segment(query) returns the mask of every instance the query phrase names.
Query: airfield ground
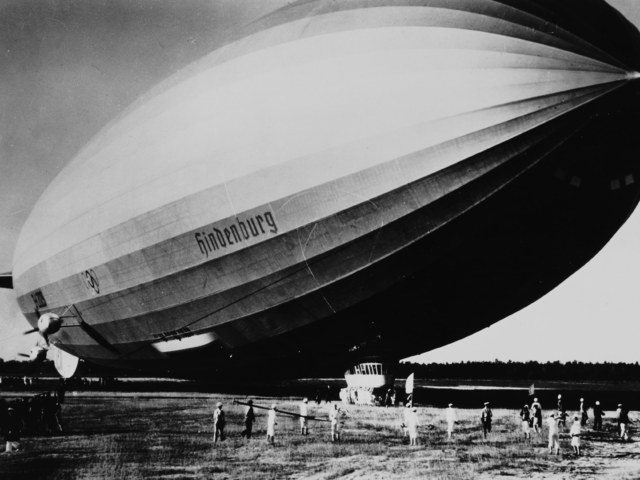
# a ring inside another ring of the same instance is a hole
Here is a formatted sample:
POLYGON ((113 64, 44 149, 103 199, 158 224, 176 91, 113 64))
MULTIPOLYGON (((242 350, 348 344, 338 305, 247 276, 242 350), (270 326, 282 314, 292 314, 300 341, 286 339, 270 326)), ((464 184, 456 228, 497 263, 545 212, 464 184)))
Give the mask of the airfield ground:
MULTIPOLYGON (((588 478, 625 479, 640 478, 640 443, 618 441, 610 411, 603 432, 592 432, 590 427, 583 439, 584 457, 573 457, 566 433, 562 438, 562 453, 558 456, 548 454, 544 437, 534 437, 532 441, 523 441, 516 409, 494 409, 494 431, 488 441, 483 440, 478 421, 479 409, 461 409, 454 441, 446 441, 443 409, 419 406, 421 446, 409 447, 400 430, 402 409, 348 406, 342 443, 331 444, 328 423, 312 421, 309 437, 299 436, 297 420, 279 415, 275 446, 265 443, 266 412, 258 409, 254 435, 250 442, 241 438, 243 407, 232 404, 234 396, 201 394, 124 395, 99 393, 74 395, 69 393, 63 409, 65 436, 51 437, 24 437, 21 452, 0 455, 0 476, 3 480, 26 479, 181 479, 185 478, 220 479, 402 479, 425 478, 435 479, 552 478, 584 479, 588 478), (212 441, 212 410, 215 401, 223 401, 227 415, 227 439, 214 447, 212 441)), ((283 410, 296 411, 299 398, 259 398, 253 400, 259 405, 269 405, 274 402, 283 410)), ((310 413, 326 419, 328 404, 311 402, 310 413)), ((637 429, 638 415, 632 411, 632 435, 637 429)))

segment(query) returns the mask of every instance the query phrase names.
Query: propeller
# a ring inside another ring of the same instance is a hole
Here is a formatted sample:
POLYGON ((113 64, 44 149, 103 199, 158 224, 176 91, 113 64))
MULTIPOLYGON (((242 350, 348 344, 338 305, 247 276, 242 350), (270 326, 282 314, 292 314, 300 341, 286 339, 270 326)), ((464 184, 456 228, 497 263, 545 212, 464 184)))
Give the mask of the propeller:
POLYGON ((28 358, 30 362, 42 362, 46 357, 48 349, 41 346, 36 346, 31 349, 29 354, 19 353, 17 354, 22 357, 28 358))
MULTIPOLYGON (((57 315, 53 313, 46 313, 38 317, 37 327, 24 332, 23 334, 26 335, 39 332, 48 347, 49 344, 49 335, 57 333, 63 325, 63 319, 67 317, 57 315)), ((36 313, 40 313, 37 310, 36 313)))
POLYGON ((63 327, 79 327, 90 337, 100 345, 109 350, 115 353, 119 353, 97 330, 83 319, 78 310, 74 305, 70 305, 61 316, 51 313, 46 313, 39 316, 39 311, 36 307, 36 313, 39 317, 36 327, 22 333, 26 335, 38 332, 44 340, 47 348, 49 346, 49 336, 58 332, 63 327), (64 325, 64 318, 75 318, 77 322, 74 324, 64 325), (78 315, 64 315, 72 306, 78 315))

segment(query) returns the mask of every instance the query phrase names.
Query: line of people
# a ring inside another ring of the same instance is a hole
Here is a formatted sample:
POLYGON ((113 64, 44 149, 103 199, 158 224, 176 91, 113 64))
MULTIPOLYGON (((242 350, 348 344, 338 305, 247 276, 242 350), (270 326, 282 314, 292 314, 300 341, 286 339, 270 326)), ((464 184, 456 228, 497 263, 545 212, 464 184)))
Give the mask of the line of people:
MULTIPOLYGON (((309 435, 309 420, 311 419, 330 422, 331 427, 331 442, 339 442, 346 413, 336 402, 330 405, 327 419, 318 419, 317 417, 309 415, 309 410, 308 399, 304 398, 299 406, 299 414, 279 411, 279 413, 289 416, 299 417, 300 426, 300 434, 304 436, 309 435)), ((225 439, 226 416, 221 402, 217 402, 213 416, 214 444, 225 439)), ((252 437, 253 429, 256 419, 253 401, 248 400, 244 411, 242 437, 248 439, 252 437)), ((274 444, 276 431, 278 410, 276 404, 272 404, 268 410, 266 422, 266 437, 267 443, 274 444)))
MULTIPOLYGON (((274 403, 268 410, 266 421, 266 441, 271 444, 275 443, 276 430, 278 414, 299 417, 301 435, 309 435, 309 419, 328 421, 331 425, 331 442, 340 441, 340 434, 346 414, 337 403, 330 405, 328 417, 319 418, 309 415, 308 399, 305 398, 299 405, 299 414, 289 412, 279 411, 274 403)), ((558 409, 550 412, 545 423, 548 434, 548 447, 550 452, 558 454, 560 447, 560 435, 566 427, 567 411, 563 407, 561 395, 558 396, 558 409)), ((525 404, 520 411, 521 428, 526 439, 531 439, 531 430, 540 436, 543 432, 543 410, 538 398, 534 398, 530 406, 525 404)), ((589 418, 584 399, 580 399, 580 405, 568 430, 573 451, 576 455, 580 455, 580 438, 589 418)), ((420 425, 417 409, 409 401, 404 408, 401 426, 405 437, 409 437, 409 446, 418 445, 418 433, 420 425)), ((214 426, 214 443, 224 440, 226 423, 222 403, 218 402, 213 416, 214 426)), ((242 437, 250 439, 256 419, 253 401, 248 400, 244 411, 242 437)), ((492 432, 493 414, 490 402, 485 402, 479 416, 483 438, 487 439, 492 432)), ((623 441, 629 439, 628 427, 629 421, 628 411, 619 403, 616 415, 620 437, 623 441)), ((447 426, 447 438, 451 441, 458 418, 454 407, 451 402, 445 410, 445 419, 447 426)), ((593 407, 593 427, 596 431, 602 429, 602 418, 606 415, 597 400, 593 407)))

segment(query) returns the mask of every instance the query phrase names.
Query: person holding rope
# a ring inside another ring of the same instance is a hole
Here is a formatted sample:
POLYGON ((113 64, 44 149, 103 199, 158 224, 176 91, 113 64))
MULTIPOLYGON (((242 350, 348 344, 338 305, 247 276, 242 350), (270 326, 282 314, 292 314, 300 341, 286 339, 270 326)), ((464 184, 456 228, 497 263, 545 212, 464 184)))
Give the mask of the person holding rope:
MULTIPOLYGON (((275 404, 273 404, 269 407, 257 405, 254 405, 252 401, 244 402, 234 400, 233 404, 243 405, 251 407, 251 417, 255 418, 253 412, 253 408, 268 410, 267 423, 267 441, 270 443, 274 443, 275 439, 275 427, 277 424, 277 413, 289 416, 302 418, 303 415, 296 413, 277 409, 275 404)), ((331 422, 327 419, 314 417, 307 414, 308 415, 304 415, 305 420, 311 420, 325 422, 331 422)), ((249 413, 249 409, 248 408, 245 416, 245 420, 246 423, 246 417, 249 413)), ((245 423, 245 427, 248 425, 245 423)))
POLYGON ((253 407, 253 400, 248 400, 247 404, 247 408, 245 409, 244 424, 244 429, 241 433, 241 436, 250 439, 251 437, 253 424, 255 421, 255 415, 253 407))
POLYGON ((309 432, 308 427, 308 399, 304 398, 300 405, 299 409, 300 413, 300 431, 301 435, 308 435, 309 432))
POLYGON ((276 405, 272 404, 271 408, 268 413, 267 422, 267 443, 275 444, 275 426, 277 425, 276 418, 276 405))

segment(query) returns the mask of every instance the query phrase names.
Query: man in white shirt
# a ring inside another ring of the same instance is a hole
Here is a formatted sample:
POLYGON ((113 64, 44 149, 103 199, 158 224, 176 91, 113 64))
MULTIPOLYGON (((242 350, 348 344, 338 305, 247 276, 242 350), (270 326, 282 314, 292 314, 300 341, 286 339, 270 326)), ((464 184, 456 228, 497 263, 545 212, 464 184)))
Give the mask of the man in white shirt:
POLYGON ((308 399, 305 397, 300 405, 300 433, 303 435, 308 435, 308 399))
POLYGON ((549 430, 548 436, 549 440, 548 448, 550 453, 553 453, 553 450, 555 450, 555 455, 559 454, 559 447, 560 449, 559 440, 559 433, 558 424, 554 414, 552 413, 548 416, 547 422, 549 430))
POLYGON ((410 446, 416 446, 418 438, 418 427, 419 425, 417 413, 417 408, 414 407, 410 413, 408 420, 407 429, 409 433, 410 442, 410 446))
POLYGON ((580 447, 581 423, 581 418, 575 415, 574 421, 570 429, 571 445, 576 456, 580 456, 580 447))
POLYGON ((275 426, 277 425, 276 418, 276 406, 274 403, 268 413, 267 422, 267 443, 275 444, 275 426))
POLYGON ((449 403, 447 408, 445 414, 447 425, 448 440, 452 439, 452 434, 454 427, 454 425, 457 420, 456 412, 454 408, 452 403, 449 403))

